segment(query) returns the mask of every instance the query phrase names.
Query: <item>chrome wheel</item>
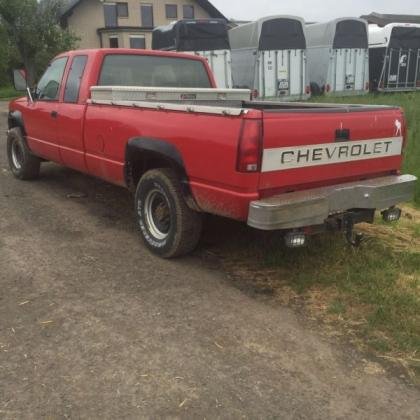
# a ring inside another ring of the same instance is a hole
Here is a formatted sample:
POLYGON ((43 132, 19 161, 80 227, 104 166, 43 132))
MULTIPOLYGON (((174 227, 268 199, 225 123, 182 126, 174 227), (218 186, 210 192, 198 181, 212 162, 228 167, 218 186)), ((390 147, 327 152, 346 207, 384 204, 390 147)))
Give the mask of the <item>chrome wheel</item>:
POLYGON ((149 192, 146 197, 144 209, 145 219, 150 234, 154 236, 156 239, 161 241, 166 239, 169 234, 171 226, 171 220, 169 202, 165 195, 159 189, 154 189, 149 192))
POLYGON ((23 154, 20 146, 18 142, 17 141, 13 141, 11 149, 11 155, 13 164, 18 171, 22 168, 23 158, 23 154))

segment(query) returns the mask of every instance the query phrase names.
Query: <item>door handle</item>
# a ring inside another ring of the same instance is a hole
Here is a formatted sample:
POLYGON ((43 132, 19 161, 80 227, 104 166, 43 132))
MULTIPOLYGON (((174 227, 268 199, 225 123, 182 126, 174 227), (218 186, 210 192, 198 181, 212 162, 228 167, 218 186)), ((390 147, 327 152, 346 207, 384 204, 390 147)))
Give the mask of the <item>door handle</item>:
POLYGON ((58 116, 58 112, 56 111, 52 111, 51 114, 52 119, 53 118, 57 118, 58 116))

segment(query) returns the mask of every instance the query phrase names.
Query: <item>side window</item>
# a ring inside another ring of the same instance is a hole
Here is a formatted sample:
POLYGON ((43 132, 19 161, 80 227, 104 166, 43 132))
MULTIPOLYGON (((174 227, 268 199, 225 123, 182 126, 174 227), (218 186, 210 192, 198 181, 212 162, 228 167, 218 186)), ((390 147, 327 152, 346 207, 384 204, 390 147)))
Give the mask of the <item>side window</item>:
POLYGON ((39 81, 36 91, 36 96, 38 100, 51 101, 58 100, 60 88, 64 72, 67 63, 68 57, 63 57, 53 61, 39 81))
POLYGON ((47 70, 41 78, 38 84, 36 91, 36 95, 37 99, 44 101, 54 101, 58 100, 60 89, 61 82, 63 78, 64 70, 66 67, 67 61, 67 57, 62 57, 55 60, 48 66, 47 70))
POLYGON ((87 56, 74 56, 71 67, 69 73, 65 90, 64 98, 64 102, 71 103, 77 103, 79 98, 79 94, 80 86, 86 64, 87 60, 87 56))

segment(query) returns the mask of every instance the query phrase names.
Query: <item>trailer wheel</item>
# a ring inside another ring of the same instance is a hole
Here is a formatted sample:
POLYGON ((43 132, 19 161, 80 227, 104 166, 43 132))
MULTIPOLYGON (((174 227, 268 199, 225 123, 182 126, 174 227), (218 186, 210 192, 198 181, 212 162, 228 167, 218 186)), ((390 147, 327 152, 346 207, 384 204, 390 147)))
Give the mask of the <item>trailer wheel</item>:
POLYGON ((9 165, 11 171, 15 177, 21 180, 30 180, 35 179, 39 176, 41 160, 32 154, 27 145, 19 127, 16 127, 9 130, 7 138, 7 153, 9 165))
POLYGON ((321 87, 315 82, 311 82, 310 85, 312 96, 319 96, 323 93, 321 87))
POLYGON ((181 189, 181 185, 176 172, 171 169, 164 168, 151 170, 145 173, 139 182, 135 197, 135 206, 138 222, 143 240, 149 250, 164 258, 174 258, 188 254, 195 249, 201 236, 202 222, 201 214, 190 209, 186 203, 181 189))

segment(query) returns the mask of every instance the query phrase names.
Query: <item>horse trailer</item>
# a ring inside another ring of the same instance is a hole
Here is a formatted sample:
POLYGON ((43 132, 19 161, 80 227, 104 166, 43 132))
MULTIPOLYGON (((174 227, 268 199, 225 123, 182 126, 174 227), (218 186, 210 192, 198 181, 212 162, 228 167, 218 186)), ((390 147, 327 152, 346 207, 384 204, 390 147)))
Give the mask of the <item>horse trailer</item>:
POLYGON ((263 18, 254 22, 245 24, 229 30, 229 37, 232 50, 232 67, 234 86, 240 88, 248 88, 254 90, 255 96, 263 99, 294 100, 308 99, 310 95, 310 88, 307 73, 306 48, 306 33, 304 20, 298 17, 281 15, 263 18))
POLYGON ((222 19, 213 19, 189 20, 185 19, 174 22, 169 25, 157 27, 153 32, 152 43, 152 48, 156 50, 175 51, 189 53, 197 55, 206 58, 214 74, 218 88, 233 88, 231 61, 231 54, 228 33, 228 29, 226 21, 222 19))
POLYGON ((361 95, 369 92, 369 61, 368 38, 368 25, 366 21, 358 18, 339 18, 326 23, 314 24, 306 26, 307 40, 307 56, 309 79, 311 83, 312 94, 340 95, 361 95))
POLYGON ((406 91, 420 89, 420 24, 398 23, 392 23, 382 27, 375 25, 369 25, 369 45, 370 67, 370 81, 372 89, 379 91, 406 91))

